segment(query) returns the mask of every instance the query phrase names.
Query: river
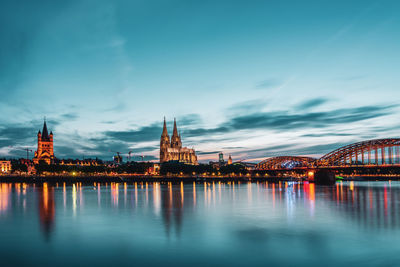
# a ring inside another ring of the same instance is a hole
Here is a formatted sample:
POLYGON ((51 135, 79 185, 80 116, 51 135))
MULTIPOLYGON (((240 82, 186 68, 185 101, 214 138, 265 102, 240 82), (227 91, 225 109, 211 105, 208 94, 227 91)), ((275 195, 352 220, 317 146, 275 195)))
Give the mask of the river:
POLYGON ((286 182, 276 183, 263 182, 243 183, 224 182, 204 183, 95 183, 90 185, 76 184, 24 184, 0 183, 0 246, 1 266, 31 265, 46 266, 110 266, 114 265, 157 266, 173 265, 178 266, 304 266, 397 265, 400 257, 400 182, 340 182, 333 186, 320 186, 307 183, 286 182))

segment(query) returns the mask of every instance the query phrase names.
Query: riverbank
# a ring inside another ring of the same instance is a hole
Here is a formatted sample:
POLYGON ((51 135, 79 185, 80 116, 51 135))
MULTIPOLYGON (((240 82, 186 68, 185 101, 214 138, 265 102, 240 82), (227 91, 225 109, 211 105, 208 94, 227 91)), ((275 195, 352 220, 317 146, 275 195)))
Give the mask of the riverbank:
MULTIPOLYGON (((105 176, 100 175, 94 176, 27 176, 3 175, 0 178, 0 182, 9 183, 64 183, 70 184, 77 183, 90 184, 94 183, 125 182, 129 183, 140 182, 171 182, 175 183, 180 182, 188 183, 199 182, 251 182, 262 181, 273 182, 302 181, 306 181, 306 178, 271 176, 191 176, 160 176, 136 175, 134 176, 130 175, 126 176, 122 175, 118 176, 105 176)), ((400 180, 400 176, 343 176, 341 180, 344 181, 379 181, 400 180)))
POLYGON ((400 180, 400 176, 343 176, 343 181, 385 181, 396 180, 396 181, 400 180))
POLYGON ((129 183, 136 182, 182 182, 186 183, 201 182, 241 182, 264 181, 274 182, 285 181, 301 181, 305 180, 304 178, 284 177, 274 177, 270 176, 266 177, 236 176, 235 177, 229 176, 225 177, 221 176, 143 176, 72 176, 13 176, 0 176, 0 182, 15 183, 82 183, 86 184, 97 183, 120 182, 125 182, 129 183))

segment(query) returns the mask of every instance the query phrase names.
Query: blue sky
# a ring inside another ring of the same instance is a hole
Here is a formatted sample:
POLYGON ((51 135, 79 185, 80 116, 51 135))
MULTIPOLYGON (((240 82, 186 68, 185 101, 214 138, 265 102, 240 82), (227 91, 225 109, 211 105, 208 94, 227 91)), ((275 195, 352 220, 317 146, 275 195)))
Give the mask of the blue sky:
POLYGON ((400 56, 400 2, 383 0, 343 1, 112 1, 95 0, 91 1, 14 1, 2 0, 0 7, 0 156, 14 157, 25 156, 20 147, 35 147, 37 129, 41 129, 43 117, 47 117, 49 128, 55 133, 55 154, 59 157, 92 157, 111 158, 113 151, 147 155, 147 159, 157 159, 163 115, 172 123, 175 116, 181 129, 184 145, 197 149, 201 161, 216 159, 219 151, 232 155, 234 159, 257 161, 269 156, 289 154, 319 156, 344 144, 371 138, 398 137, 400 126, 399 112, 400 56))

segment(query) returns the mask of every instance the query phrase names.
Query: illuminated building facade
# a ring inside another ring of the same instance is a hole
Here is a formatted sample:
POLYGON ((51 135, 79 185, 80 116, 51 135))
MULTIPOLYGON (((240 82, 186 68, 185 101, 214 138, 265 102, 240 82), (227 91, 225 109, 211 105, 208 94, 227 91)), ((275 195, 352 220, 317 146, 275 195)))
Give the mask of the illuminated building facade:
POLYGON ((11 172, 11 163, 10 161, 6 161, 2 160, 4 161, 0 161, 0 169, 1 173, 7 173, 11 172))
POLYGON ((76 159, 61 159, 63 160, 58 160, 57 159, 56 164, 62 165, 73 166, 97 166, 102 165, 102 162, 96 159, 86 159, 82 160, 76 159))
POLYGON ((34 164, 38 164, 41 160, 47 163, 47 164, 51 164, 54 163, 54 159, 53 140, 53 134, 52 132, 48 133, 46 122, 47 121, 44 121, 43 130, 38 132, 37 136, 38 140, 37 151, 35 151, 35 155, 33 159, 34 164))
POLYGON ((230 156, 229 154, 228 163, 226 164, 231 165, 233 163, 232 160, 231 154, 230 156))
POLYGON ((184 163, 197 165, 198 163, 196 154, 194 149, 190 149, 186 147, 182 147, 181 137, 178 133, 176 122, 174 119, 174 123, 173 134, 170 140, 167 130, 165 118, 164 119, 164 124, 160 142, 160 163, 171 161, 176 161, 184 163))

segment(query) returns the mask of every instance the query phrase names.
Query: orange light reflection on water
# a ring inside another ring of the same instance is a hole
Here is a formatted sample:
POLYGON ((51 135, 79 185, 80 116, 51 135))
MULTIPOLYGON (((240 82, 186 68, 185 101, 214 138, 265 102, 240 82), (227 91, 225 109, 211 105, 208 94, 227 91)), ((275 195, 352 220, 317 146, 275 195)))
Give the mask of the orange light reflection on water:
POLYGON ((9 200, 11 191, 10 186, 9 184, 2 183, 0 186, 0 212, 4 212, 8 210, 10 203, 10 201, 9 200))

